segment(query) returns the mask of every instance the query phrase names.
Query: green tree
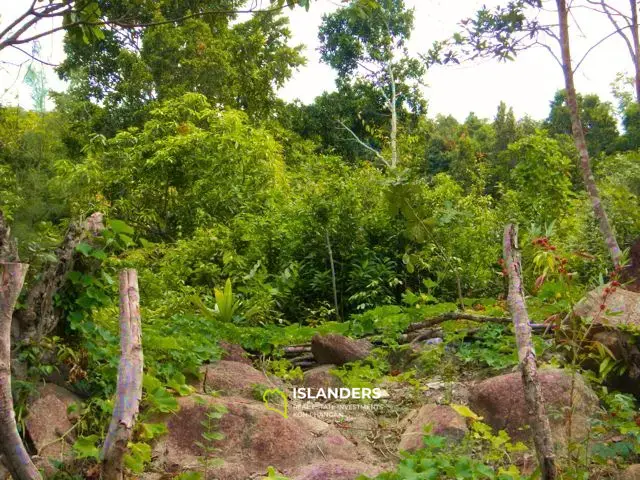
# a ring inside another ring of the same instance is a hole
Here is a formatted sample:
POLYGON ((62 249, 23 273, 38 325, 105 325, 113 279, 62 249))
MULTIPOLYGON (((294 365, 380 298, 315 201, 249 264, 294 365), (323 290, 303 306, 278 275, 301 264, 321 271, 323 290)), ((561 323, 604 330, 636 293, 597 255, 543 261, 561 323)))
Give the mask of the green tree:
POLYGON ((370 0, 357 0, 335 12, 324 17, 319 33, 321 45, 320 50, 322 60, 337 70, 339 75, 338 83, 358 80, 369 83, 379 91, 385 102, 385 108, 390 116, 389 131, 390 159, 378 154, 379 159, 390 168, 395 168, 398 164, 398 110, 405 106, 415 109, 423 107, 423 102, 418 88, 424 73, 424 68, 420 61, 409 56, 406 45, 413 27, 413 10, 406 9, 403 0, 384 0, 379 2, 370 0))
POLYGON ((150 118, 142 130, 132 129, 119 133, 93 154, 87 164, 71 170, 69 177, 80 179, 87 175, 95 176, 93 194, 103 195, 113 214, 133 225, 137 231, 151 239, 171 239, 190 234, 198 227, 221 223, 246 210, 260 210, 267 194, 281 182, 283 170, 281 148, 267 131, 251 126, 245 113, 240 111, 214 109, 204 96, 193 92, 182 97, 164 102, 150 112, 150 118))
POLYGON ((544 132, 540 131, 534 135, 526 137, 509 145, 506 155, 510 160, 510 185, 517 194, 520 206, 519 211, 523 214, 519 221, 524 224, 532 223, 541 226, 548 225, 556 219, 562 216, 567 209, 568 202, 572 195, 571 174, 572 163, 570 158, 566 157, 557 141, 548 137, 544 132))
POLYGON ((500 152, 506 150, 509 145, 517 139, 517 126, 515 116, 511 107, 507 108, 507 105, 501 101, 498 107, 493 123, 493 127, 495 131, 495 144, 494 148, 496 152, 500 152))
POLYGON ((425 59, 429 63, 459 62, 459 55, 474 58, 481 56, 507 60, 513 59, 518 52, 539 45, 544 45, 562 69, 565 82, 566 99, 570 115, 572 136, 580 159, 580 167, 585 187, 591 200, 594 216, 597 220, 604 241, 609 251, 614 267, 619 265, 622 253, 602 202, 593 174, 590 155, 581 118, 574 78, 575 72, 591 49, 575 64, 572 60, 569 21, 571 4, 564 0, 555 0, 558 23, 548 24, 540 22, 539 15, 544 3, 540 0, 516 0, 508 3, 505 7, 499 6, 493 9, 483 6, 473 18, 464 19, 461 23, 463 31, 455 34, 452 39, 442 42, 436 42, 425 59), (560 55, 556 55, 552 47, 554 43, 560 48, 560 55))
MULTIPOLYGON (((619 133, 617 127, 617 123, 613 113, 611 104, 604 102, 595 94, 583 95, 577 94, 578 105, 589 152, 594 158, 603 153, 611 153, 615 148, 618 142, 619 133)), ((572 135, 570 112, 566 100, 566 95, 564 91, 560 91, 555 94, 551 106, 550 112, 544 126, 553 134, 572 135)))
POLYGON ((179 26, 163 25, 149 30, 143 37, 142 60, 152 75, 154 88, 160 100, 177 97, 189 92, 197 92, 204 95, 213 103, 244 110, 251 116, 267 116, 276 102, 275 93, 291 75, 293 69, 303 64, 304 60, 300 55, 301 46, 291 47, 286 44, 291 36, 286 17, 265 13, 256 15, 252 19, 233 25, 211 24, 201 19, 189 19, 179 26))
MULTIPOLYGON (((111 137, 117 131, 132 126, 142 126, 153 101, 175 98, 190 92, 202 93, 213 103, 243 110, 253 117, 265 118, 269 116, 277 104, 276 92, 290 76, 293 69, 305 63, 298 47, 288 46, 290 35, 287 18, 276 12, 259 13, 247 20, 233 23, 235 15, 194 16, 177 23, 167 22, 161 19, 190 15, 183 4, 179 6, 160 3, 160 13, 156 12, 155 25, 140 30, 134 48, 116 32, 108 32, 103 39, 87 44, 66 43, 67 58, 58 70, 63 78, 85 83, 85 100, 104 106, 100 133, 111 137)), ((144 19, 153 12, 144 10, 137 15, 144 19)), ((203 4, 202 8, 225 7, 214 2, 208 6, 203 4)), ((228 7, 233 10, 235 3, 231 1, 228 7)))
POLYGON ((293 8, 298 5, 309 8, 310 0, 271 0, 269 8, 261 10, 255 6, 242 9, 242 2, 235 0, 216 1, 198 0, 190 0, 182 2, 163 1, 157 2, 131 2, 127 0, 106 1, 102 0, 50 0, 45 6, 35 1, 14 19, 10 19, 0 32, 0 51, 6 48, 16 48, 52 34, 59 31, 65 31, 74 43, 81 44, 105 39, 107 31, 117 32, 115 36, 121 41, 134 47, 138 29, 170 23, 178 23, 188 18, 202 17, 210 19, 223 18, 243 13, 276 12, 286 7, 293 8), (158 19, 157 13, 169 15, 158 19), (43 20, 50 20, 50 24, 45 26, 43 20))

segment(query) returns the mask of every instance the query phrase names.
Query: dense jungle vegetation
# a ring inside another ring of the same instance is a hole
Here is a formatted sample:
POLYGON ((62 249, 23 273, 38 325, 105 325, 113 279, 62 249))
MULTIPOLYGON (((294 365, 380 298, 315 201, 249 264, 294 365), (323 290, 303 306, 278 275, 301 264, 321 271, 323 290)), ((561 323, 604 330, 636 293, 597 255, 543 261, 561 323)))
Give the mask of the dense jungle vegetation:
MULTIPOLYGON (((151 460, 147 444, 165 428, 148 420, 155 413, 172 411, 201 366, 221 358, 220 340, 243 346, 268 371, 290 382, 303 373, 285 358, 283 347, 307 343, 316 332, 375 338, 375 355, 338 373, 347 386, 368 385, 395 376, 389 358, 409 324, 441 313, 463 311, 505 317, 507 280, 501 260, 504 225, 519 224, 525 292, 532 323, 563 318, 588 291, 613 279, 629 265, 629 250, 640 235, 640 118, 632 79, 618 76, 615 106, 586 91, 577 97, 596 184, 623 255, 615 270, 584 184, 565 91, 560 84, 545 119, 516 118, 510 106, 500 102, 493 118, 430 116, 424 86, 434 62, 407 53, 406 43, 415 27, 412 12, 401 0, 347 2, 324 18, 319 32, 322 60, 339 73, 335 91, 321 94, 310 104, 283 102, 276 93, 306 60, 291 40, 286 10, 247 14, 188 15, 199 9, 239 9, 237 1, 95 2, 105 16, 133 15, 139 23, 157 23, 148 27, 69 30, 65 42, 66 60, 56 69, 69 88, 53 93, 43 88, 41 67, 33 61, 28 77, 37 109, 0 105, 0 210, 16 239, 20 260, 30 265, 25 291, 54 263, 69 228, 96 212, 104 213, 106 228, 99 237, 75 246, 75 263, 52 299, 58 321, 50 331, 17 340, 13 356, 25 369, 21 376, 14 373, 13 392, 19 429, 24 434, 27 399, 40 380, 65 366, 69 388, 84 399, 73 451, 90 465, 106 432, 112 410, 119 356, 117 271, 134 267, 139 274, 145 367, 142 425, 127 466, 137 473, 151 460), (52 110, 43 109, 46 94, 56 102, 52 110)), ((610 416, 601 431, 616 430, 623 439, 567 461, 564 478, 586 478, 593 469, 637 463, 640 437, 634 396, 604 387, 608 375, 623 372, 625 365, 605 348, 581 350, 568 362, 562 352, 582 345, 539 334, 534 337, 541 362, 583 370, 610 416)), ((450 380, 476 369, 480 377, 511 370, 518 363, 512 329, 508 324, 453 321, 444 324, 444 343, 425 354, 420 367, 400 375, 419 390, 421 379, 437 374, 450 380), (476 341, 463 341, 472 328, 476 341)), ((523 478, 500 452, 508 440, 478 429, 466 452, 450 453, 434 436, 396 472, 379 478, 523 478), (468 454, 468 469, 452 473, 451 461, 468 454), (418 475, 427 458, 442 477, 418 475)), ((89 476, 85 464, 57 474, 89 476)))

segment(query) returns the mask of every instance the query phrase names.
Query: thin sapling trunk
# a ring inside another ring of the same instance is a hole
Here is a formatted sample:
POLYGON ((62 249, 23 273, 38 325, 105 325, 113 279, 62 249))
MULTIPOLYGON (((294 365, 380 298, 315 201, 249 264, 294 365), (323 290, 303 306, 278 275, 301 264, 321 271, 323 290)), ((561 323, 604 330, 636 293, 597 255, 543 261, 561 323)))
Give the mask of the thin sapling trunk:
POLYGON ((14 309, 28 269, 28 265, 20 263, 0 263, 0 453, 4 454, 7 466, 14 480, 30 480, 41 479, 41 475, 32 462, 18 433, 15 417, 11 387, 11 372, 10 368, 11 346, 11 326, 14 309))
POLYGON ((124 480, 124 466, 123 461, 132 435, 139 409, 139 405, 142 395, 143 357, 141 338, 141 326, 137 272, 133 269, 124 269, 120 275, 120 313, 121 357, 118 372, 116 402, 107 436, 102 450, 103 464, 103 479, 108 480, 124 480))
POLYGON ((511 223, 505 228, 503 245, 505 265, 508 273, 509 282, 508 295, 508 302, 514 326, 520 370, 521 370, 525 399, 532 429, 533 438, 543 480, 552 480, 557 478, 557 474, 552 437, 549 421, 546 414, 543 395, 538 378, 536 357, 532 339, 531 326, 526 307, 523 290, 520 253, 517 247, 517 227, 511 223))

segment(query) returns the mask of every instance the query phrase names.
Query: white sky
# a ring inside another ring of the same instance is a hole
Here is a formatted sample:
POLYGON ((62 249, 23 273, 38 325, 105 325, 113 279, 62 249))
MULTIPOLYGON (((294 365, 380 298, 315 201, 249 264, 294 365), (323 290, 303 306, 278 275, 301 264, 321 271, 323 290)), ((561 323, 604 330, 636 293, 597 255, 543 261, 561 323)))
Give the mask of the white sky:
MULTIPOLYGON (((553 93, 564 86, 560 68, 546 50, 540 48, 522 53, 515 62, 503 63, 488 61, 458 66, 435 66, 427 73, 425 95, 429 103, 428 114, 434 116, 439 113, 452 114, 461 121, 472 111, 481 117, 490 118, 494 116, 498 103, 502 100, 513 107, 517 117, 527 114, 537 119, 546 118, 553 93)), ((299 8, 289 13, 293 35, 292 44, 304 43, 307 65, 299 70, 281 91, 279 96, 288 100, 298 99, 308 103, 325 90, 333 90, 335 75, 330 68, 319 61, 317 33, 322 14, 336 9, 341 4, 335 0, 314 0, 308 13, 299 8)), ((493 0, 405 0, 408 6, 415 8, 415 27, 409 47, 413 53, 426 52, 434 40, 445 39, 457 30, 457 21, 473 14, 479 6, 506 3, 493 0)), ((585 93, 597 93, 601 98, 614 102, 610 85, 617 73, 631 71, 631 61, 625 45, 619 36, 615 35, 591 53, 576 75, 576 84, 579 91, 585 93)), ((32 105, 29 89, 21 83, 27 66, 17 67, 28 58, 14 49, 5 49, 0 55, 0 104, 19 104, 28 108, 32 105)), ((574 20, 578 22, 581 30, 572 25, 572 53, 575 61, 580 58, 586 49, 613 30, 605 16, 581 9, 575 11, 574 20)), ((54 64, 63 60, 62 34, 41 39, 41 57, 54 64)), ((31 0, 3 0, 0 6, 0 28, 29 7, 31 0)), ((47 68, 49 87, 56 90, 64 89, 64 84, 57 79, 52 68, 47 68)), ((627 0, 610 0, 611 4, 626 12, 629 4, 627 0)), ((24 49, 30 51, 31 45, 23 45, 24 49)))

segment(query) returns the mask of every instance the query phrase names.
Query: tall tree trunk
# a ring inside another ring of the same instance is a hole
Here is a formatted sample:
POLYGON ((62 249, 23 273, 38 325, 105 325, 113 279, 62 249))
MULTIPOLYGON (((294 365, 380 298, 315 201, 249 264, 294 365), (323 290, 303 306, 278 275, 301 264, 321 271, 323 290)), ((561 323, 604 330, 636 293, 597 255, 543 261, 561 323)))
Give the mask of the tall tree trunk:
POLYGON ((103 479, 108 480, 122 480, 124 476, 124 468, 123 459, 128 447, 139 410, 139 405, 142 394, 143 358, 141 339, 141 327, 137 273, 135 269, 124 269, 120 275, 120 317, 121 355, 118 372, 116 402, 107 436, 102 450, 103 464, 103 479))
POLYGON ((61 244, 56 250, 55 254, 57 261, 49 265, 38 277, 37 281, 30 287, 24 302, 24 308, 15 312, 12 335, 14 341, 37 340, 51 333, 59 323, 61 313, 54 307, 54 296, 65 283, 69 272, 73 269, 77 254, 76 247, 82 242, 98 234, 104 229, 102 213, 96 212, 82 222, 72 223, 69 227, 61 244))
POLYGON ((536 357, 532 341, 531 327, 525 303, 522 284, 520 255, 517 245, 517 227, 512 224, 506 226, 504 233, 503 251, 505 264, 509 279, 508 302, 513 321, 519 361, 523 384, 526 404, 531 424, 534 442, 543 480, 554 480, 557 476, 551 431, 548 418, 545 411, 544 399, 538 379, 536 357))
POLYGON ((632 57, 634 65, 635 76, 634 83, 635 81, 636 102, 640 104, 640 39, 638 23, 638 11, 637 0, 630 0, 631 16, 631 20, 632 48, 633 52, 632 57))
POLYGON ((393 68, 390 63, 388 68, 391 85, 391 94, 389 100, 389 105, 391 116, 390 134, 391 160, 391 168, 396 168, 398 163, 397 140, 397 94, 396 90, 395 77, 393 73, 393 68))
POLYGON ((335 265, 333 255, 328 229, 325 229, 325 236, 326 244, 328 251, 332 276, 332 285, 334 305, 336 317, 339 321, 340 317, 337 289, 335 265))
POLYGON ((12 397, 10 364, 11 326, 14 308, 23 285, 28 265, 19 263, 0 263, 0 450, 4 455, 7 466, 14 480, 27 480, 42 479, 31 460, 18 434, 12 397))
POLYGON ((580 165, 585 186, 590 198, 595 218, 596 218, 615 267, 620 263, 621 252, 599 194, 590 163, 590 158, 578 107, 570 50, 568 19, 568 12, 566 0, 556 0, 559 18, 560 42, 567 100, 570 113, 574 142, 580 156, 580 165))

